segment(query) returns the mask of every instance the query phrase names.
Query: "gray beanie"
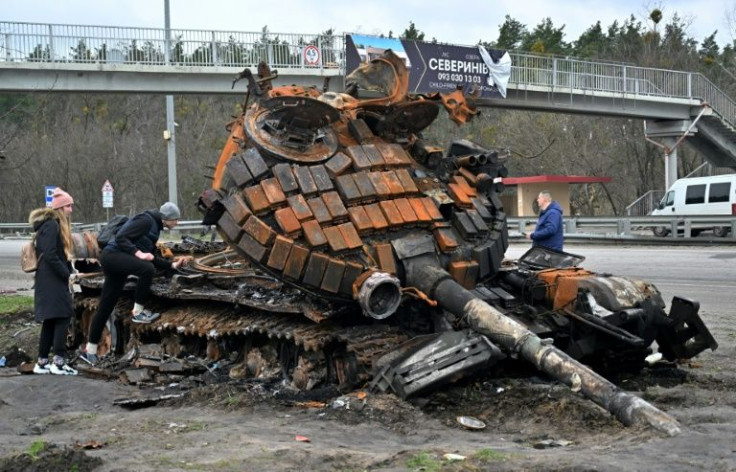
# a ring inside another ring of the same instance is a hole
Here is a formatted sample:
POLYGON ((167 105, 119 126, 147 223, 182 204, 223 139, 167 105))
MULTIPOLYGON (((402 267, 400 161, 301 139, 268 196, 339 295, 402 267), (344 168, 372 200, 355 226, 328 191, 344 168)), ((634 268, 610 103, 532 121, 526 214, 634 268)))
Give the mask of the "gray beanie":
POLYGON ((166 202, 161 206, 159 210, 161 214, 162 220, 180 220, 180 211, 176 204, 170 202, 166 202))

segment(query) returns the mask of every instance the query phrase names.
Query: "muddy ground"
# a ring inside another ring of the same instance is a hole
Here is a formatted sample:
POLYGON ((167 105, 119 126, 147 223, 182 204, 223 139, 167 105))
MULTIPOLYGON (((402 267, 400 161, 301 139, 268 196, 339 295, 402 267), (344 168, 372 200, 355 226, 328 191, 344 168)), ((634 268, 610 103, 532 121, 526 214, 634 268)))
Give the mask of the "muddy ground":
MULTIPOLYGON (((16 376, 14 368, 0 368, 0 471, 104 470, 308 471, 417 470, 480 471, 484 470, 723 471, 736 470, 736 326, 730 299, 721 289, 699 296, 710 301, 700 313, 720 345, 716 352, 706 351, 689 364, 655 366, 641 373, 615 379, 618 386, 637 393, 678 420, 683 433, 672 438, 642 426, 624 427, 598 406, 563 387, 540 378, 500 379, 478 378, 409 403, 388 395, 339 398, 335 391, 316 392, 313 398, 295 396, 277 382, 236 381, 206 385, 216 379, 205 374, 203 383, 185 382, 162 391, 82 377, 16 376), (153 407, 129 409, 113 405, 115 399, 164 394, 185 395, 153 407), (486 428, 475 432, 458 425, 457 416, 471 416, 486 422, 486 428), (465 460, 450 463, 445 454, 464 456, 465 460), (307 402, 311 399, 322 400, 326 407, 307 402)), ((39 330, 27 313, 10 316, 0 314, 0 355, 5 355, 16 345, 34 357, 39 330)), ((18 294, 31 294, 26 274, 14 274, 1 263, 0 286, 18 289, 18 294)), ((707 264, 724 272, 732 258, 707 258, 707 264)), ((687 283, 706 284, 695 279, 687 283)))
MULTIPOLYGON (((83 377, 17 376, 12 368, 0 368, 0 471, 59 470, 216 470, 300 470, 382 471, 425 470, 477 471, 482 470, 697 470, 724 471, 736 469, 736 375, 733 370, 736 330, 729 316, 706 312, 702 314, 721 345, 717 351, 703 353, 695 362, 677 366, 661 364, 636 375, 615 379, 620 386, 638 393, 679 420, 683 433, 671 438, 642 426, 624 427, 603 410, 564 387, 539 378, 507 379, 478 378, 408 403, 390 395, 367 394, 366 398, 347 397, 336 403, 337 392, 316 392, 312 398, 293 395, 276 381, 234 381, 212 384, 205 374, 204 383, 172 386, 164 392, 83 377), (115 399, 164 393, 185 394, 181 397, 146 408, 130 409, 112 405, 115 399), (465 429, 456 422, 457 416, 471 416, 486 422, 486 429, 478 431, 465 429), (461 455, 466 459, 452 462, 445 454, 461 455), (315 398, 324 402, 324 407, 306 401, 315 398)), ((17 344, 33 353, 38 334, 29 313, 0 317, 0 348, 4 353, 17 344)))

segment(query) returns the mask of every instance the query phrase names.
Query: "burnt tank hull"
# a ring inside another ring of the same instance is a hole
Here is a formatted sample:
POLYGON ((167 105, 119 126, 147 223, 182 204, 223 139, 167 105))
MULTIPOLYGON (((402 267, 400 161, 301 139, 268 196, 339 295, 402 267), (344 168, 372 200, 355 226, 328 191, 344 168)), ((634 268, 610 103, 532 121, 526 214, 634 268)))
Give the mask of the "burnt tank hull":
MULTIPOLYGON (((456 140, 444 149, 427 143, 420 136, 443 107, 459 125, 475 114, 471 98, 458 93, 411 97, 408 93, 408 71, 399 58, 389 52, 351 74, 346 93, 338 94, 294 86, 272 89, 270 71, 264 66, 258 78, 245 71, 249 94, 242 113, 228 125, 230 135, 216 166, 212 186, 198 199, 204 225, 214 225, 230 251, 201 259, 181 273, 159 279, 152 289, 162 318, 148 326, 131 326, 124 316, 110 326, 111 351, 131 340, 163 342, 172 357, 199 350, 211 359, 233 358, 232 377, 262 376, 277 369, 295 388, 308 389, 331 383, 347 388, 372 382, 373 387, 406 396, 430 390, 465 375, 519 357, 590 397, 629 424, 639 417, 670 434, 676 431, 675 421, 619 390, 577 361, 602 371, 641 369, 655 339, 666 358, 691 357, 716 344, 698 316, 696 302, 676 298, 669 315, 656 287, 641 281, 595 274, 580 268, 581 256, 535 248, 518 261, 503 261, 508 244, 506 217, 500 197, 508 156, 465 140, 456 140)), ((77 297, 79 320, 88 320, 101 284, 99 277, 81 278, 82 294, 77 297)), ((121 314, 131 302, 123 298, 119 304, 121 314)))

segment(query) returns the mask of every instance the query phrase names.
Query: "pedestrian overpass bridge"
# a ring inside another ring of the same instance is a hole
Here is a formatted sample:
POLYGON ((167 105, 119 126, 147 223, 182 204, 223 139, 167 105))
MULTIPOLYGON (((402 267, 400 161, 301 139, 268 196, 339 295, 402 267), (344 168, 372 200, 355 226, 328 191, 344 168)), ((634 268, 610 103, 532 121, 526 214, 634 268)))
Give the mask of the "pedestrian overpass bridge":
MULTIPOLYGON (((66 92, 182 94, 244 94, 246 83, 234 83, 235 76, 246 67, 254 69, 262 59, 280 74, 275 85, 304 84, 342 91, 345 73, 345 37, 341 35, 190 30, 0 22, 0 92, 66 92), (304 50, 311 45, 320 49, 318 65, 306 64, 304 50)), ((639 67, 623 63, 601 62, 511 52, 512 70, 506 98, 478 100, 480 106, 549 112, 646 119, 646 135, 661 141, 665 151, 667 183, 677 179, 677 145, 682 137, 699 150, 712 165, 736 169, 736 103, 701 74, 697 73, 639 67)))

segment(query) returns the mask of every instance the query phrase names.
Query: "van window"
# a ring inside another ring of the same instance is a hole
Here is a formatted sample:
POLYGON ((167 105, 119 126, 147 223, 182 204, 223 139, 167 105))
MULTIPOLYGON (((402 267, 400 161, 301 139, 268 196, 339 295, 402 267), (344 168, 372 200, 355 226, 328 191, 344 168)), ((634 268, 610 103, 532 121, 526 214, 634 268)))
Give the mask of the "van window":
POLYGON ((731 183, 727 182, 725 183, 718 183, 710 184, 710 187, 708 201, 709 203, 724 202, 728 202, 729 198, 731 183))
POLYGON ((705 203, 705 194, 706 184, 700 185, 692 185, 687 187, 686 191, 686 195, 685 204, 701 204, 705 203))
POLYGON ((666 196, 664 206, 671 206, 674 204, 675 192, 673 191, 669 191, 666 196))

